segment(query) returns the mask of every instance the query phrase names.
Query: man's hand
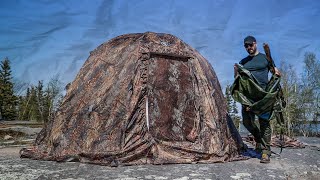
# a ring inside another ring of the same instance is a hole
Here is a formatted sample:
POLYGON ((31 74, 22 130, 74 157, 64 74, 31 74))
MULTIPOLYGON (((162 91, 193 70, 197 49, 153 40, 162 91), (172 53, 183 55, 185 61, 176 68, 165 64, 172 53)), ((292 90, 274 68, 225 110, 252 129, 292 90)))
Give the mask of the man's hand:
POLYGON ((238 64, 235 63, 234 66, 234 79, 238 74, 238 64))
POLYGON ((275 67, 274 68, 275 73, 274 71, 275 75, 280 76, 281 76, 281 72, 275 67))
POLYGON ((246 106, 245 110, 249 112, 251 110, 249 106, 246 106))

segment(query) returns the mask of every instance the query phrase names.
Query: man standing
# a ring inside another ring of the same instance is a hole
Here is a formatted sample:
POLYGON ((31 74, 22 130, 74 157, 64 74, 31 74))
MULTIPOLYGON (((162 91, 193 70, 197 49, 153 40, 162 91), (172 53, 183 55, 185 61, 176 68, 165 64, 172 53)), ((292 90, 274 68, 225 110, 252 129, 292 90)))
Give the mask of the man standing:
MULTIPOLYGON (((254 137, 256 144, 256 151, 260 153, 262 152, 261 163, 270 163, 271 148, 270 150, 271 133, 271 129, 270 124, 269 117, 258 117, 260 128, 255 124, 255 114, 251 111, 249 107, 242 105, 242 113, 243 123, 246 128, 254 137)), ((244 46, 249 55, 241 60, 239 63, 241 65, 246 69, 254 76, 261 88, 266 89, 268 82, 268 73, 274 64, 270 64, 265 54, 260 53, 257 49, 257 44, 256 39, 252 36, 247 36, 244 40, 244 46)), ((276 74, 280 76, 280 71, 276 68, 274 68, 276 74)), ((235 64, 235 76, 237 73, 237 67, 235 64)))

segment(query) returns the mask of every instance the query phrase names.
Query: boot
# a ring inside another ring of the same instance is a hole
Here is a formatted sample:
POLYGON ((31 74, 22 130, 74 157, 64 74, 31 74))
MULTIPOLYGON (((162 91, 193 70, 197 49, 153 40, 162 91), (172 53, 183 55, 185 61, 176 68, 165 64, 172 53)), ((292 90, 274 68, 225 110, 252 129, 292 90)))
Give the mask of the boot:
POLYGON ((262 157, 261 158, 260 163, 270 163, 270 156, 266 153, 262 153, 262 157))

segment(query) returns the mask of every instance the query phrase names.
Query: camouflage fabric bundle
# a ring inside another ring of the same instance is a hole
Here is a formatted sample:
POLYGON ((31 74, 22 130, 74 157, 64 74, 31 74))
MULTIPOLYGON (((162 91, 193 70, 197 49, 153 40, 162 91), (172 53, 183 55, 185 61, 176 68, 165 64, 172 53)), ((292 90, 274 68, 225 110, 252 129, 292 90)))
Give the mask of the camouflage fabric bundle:
POLYGON ((266 88, 267 89, 263 89, 253 75, 247 70, 240 65, 238 65, 238 74, 231 88, 231 93, 235 101, 240 103, 245 106, 248 106, 252 112, 261 117, 269 113, 268 119, 270 119, 273 112, 282 112, 282 105, 281 100, 279 96, 280 86, 280 77, 275 75, 272 76, 266 88))

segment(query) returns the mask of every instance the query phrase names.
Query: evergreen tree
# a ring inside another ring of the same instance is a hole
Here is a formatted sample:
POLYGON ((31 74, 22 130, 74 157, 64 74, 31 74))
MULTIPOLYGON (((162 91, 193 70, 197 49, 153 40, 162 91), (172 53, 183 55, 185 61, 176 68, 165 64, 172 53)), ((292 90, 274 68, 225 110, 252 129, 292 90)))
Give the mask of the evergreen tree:
POLYGON ((33 85, 31 88, 29 100, 29 113, 28 111, 29 120, 34 121, 38 121, 39 116, 38 109, 37 96, 36 92, 36 89, 33 85))
POLYGON ((225 96, 227 103, 227 111, 230 116, 233 117, 231 116, 232 112, 233 99, 231 95, 230 89, 230 85, 227 85, 225 91, 225 96))
POLYGON ((227 85, 225 91, 225 96, 227 103, 227 111, 229 115, 232 119, 236 127, 239 128, 240 124, 240 116, 238 114, 238 109, 235 101, 233 100, 230 89, 231 86, 229 85, 227 85))
POLYGON ((6 58, 1 62, 0 77, 0 118, 4 120, 13 120, 16 118, 17 114, 16 115, 17 98, 14 94, 12 79, 11 71, 10 62, 8 58, 6 58))
POLYGON ((37 101, 38 113, 38 117, 40 117, 36 120, 41 121, 45 120, 44 119, 44 98, 43 85, 43 81, 39 81, 38 83, 36 95, 37 97, 37 101))
POLYGON ((39 104, 37 91, 37 87, 36 87, 32 85, 28 88, 27 87, 26 95, 19 98, 20 99, 19 106, 19 119, 24 120, 37 121, 41 121, 41 116, 39 112, 39 104))
POLYGON ((48 84, 44 88, 43 81, 38 81, 38 86, 31 85, 27 88, 25 96, 19 96, 19 104, 18 108, 19 112, 19 119, 24 120, 28 120, 42 122, 46 122, 55 115, 54 113, 60 104, 62 95, 61 94, 62 84, 56 76, 50 80, 48 84))
POLYGON ((238 109, 236 103, 237 102, 233 100, 232 107, 232 113, 234 114, 238 114, 238 109))
POLYGON ((238 114, 239 113, 236 101, 233 100, 232 107, 232 109, 233 121, 235 125, 238 129, 240 128, 240 124, 241 118, 238 114))
POLYGON ((27 89, 26 96, 22 98, 23 103, 22 101, 21 104, 22 102, 21 112, 21 114, 20 112, 22 118, 20 119, 25 120, 30 120, 29 116, 30 100, 31 94, 29 86, 27 89))

